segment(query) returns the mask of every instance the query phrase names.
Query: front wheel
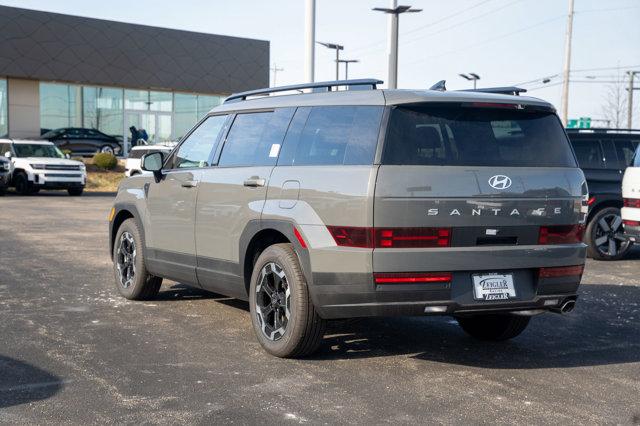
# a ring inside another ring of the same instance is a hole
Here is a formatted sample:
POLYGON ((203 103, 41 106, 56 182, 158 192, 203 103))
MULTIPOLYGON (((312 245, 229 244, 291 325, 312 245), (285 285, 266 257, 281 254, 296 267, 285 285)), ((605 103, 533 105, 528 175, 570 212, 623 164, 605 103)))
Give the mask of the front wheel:
POLYGON ((312 354, 320 346, 326 326, 326 321, 318 316, 311 300, 307 284, 296 254, 290 244, 277 244, 269 247, 259 256, 252 273, 250 289, 250 310, 253 327, 258 340, 265 350, 271 354, 283 358, 301 357, 312 354))
POLYGON ((67 191, 70 196, 79 196, 83 194, 83 189, 85 188, 69 188, 67 191))
POLYGON ((585 237, 585 241, 588 245, 588 256, 597 260, 619 260, 626 254, 631 246, 631 242, 625 239, 623 235, 622 219, 620 209, 613 207, 609 207, 601 210, 594 214, 586 229, 585 237))
POLYGON ((113 250, 113 259, 115 280, 118 290, 123 297, 132 300, 148 300, 154 298, 157 294, 160 288, 162 282, 162 278, 151 275, 146 271, 144 246, 141 232, 135 220, 131 218, 124 221, 120 226, 116 234, 113 250))
POLYGON ((114 150, 111 146, 107 145, 103 146, 102 146, 99 151, 102 153, 114 154, 114 150))
POLYGON ((29 195, 32 191, 32 186, 28 180, 27 175, 23 172, 19 172, 14 175, 13 180, 13 184, 17 193, 21 195, 29 195))
POLYGON ((507 340, 515 337, 519 335, 525 330, 529 323, 530 317, 505 314, 483 314, 478 315, 459 317, 456 318, 459 324, 464 331, 471 336, 480 340, 499 341, 507 340))

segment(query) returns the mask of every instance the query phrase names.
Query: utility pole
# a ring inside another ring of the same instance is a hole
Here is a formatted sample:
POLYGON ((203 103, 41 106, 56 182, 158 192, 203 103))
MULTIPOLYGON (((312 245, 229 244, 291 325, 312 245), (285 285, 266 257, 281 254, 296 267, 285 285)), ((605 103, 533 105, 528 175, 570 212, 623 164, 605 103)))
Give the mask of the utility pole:
POLYGON ((348 80, 348 71, 349 63, 357 63, 360 61, 358 60, 340 59, 339 62, 345 64, 345 80, 348 80))
POLYGON ((388 28, 389 35, 388 54, 388 87, 391 89, 397 89, 398 64, 398 43, 399 21, 399 15, 403 13, 414 13, 421 12, 423 9, 412 9, 411 6, 397 5, 397 0, 390 0, 390 8, 374 8, 371 10, 382 12, 389 15, 388 28))
POLYGON ((314 82, 315 51, 315 14, 316 4, 315 0, 306 0, 305 27, 305 79, 308 84, 314 82))
POLYGON ((563 73, 562 99, 561 104, 562 107, 561 112, 561 118, 563 123, 566 127, 568 120, 568 109, 569 87, 571 54, 572 34, 572 30, 574 10, 574 0, 569 0, 569 7, 565 40, 565 53, 563 73))
POLYGON ((640 88, 634 88, 634 76, 640 74, 640 71, 626 71, 629 76, 629 86, 627 90, 629 91, 628 98, 628 115, 627 119, 628 123, 628 129, 632 129, 633 109, 633 90, 640 90, 640 88))
POLYGON ((336 80, 339 80, 339 65, 340 61, 339 54, 340 50, 344 50, 344 46, 334 43, 317 42, 317 43, 326 47, 330 49, 335 49, 336 53, 336 57, 335 61, 336 65, 336 80))
POLYGON ((276 87, 277 75, 278 72, 280 71, 284 71, 284 69, 282 68, 277 67, 277 65, 275 62, 272 68, 270 68, 273 73, 273 86, 271 87, 276 87))

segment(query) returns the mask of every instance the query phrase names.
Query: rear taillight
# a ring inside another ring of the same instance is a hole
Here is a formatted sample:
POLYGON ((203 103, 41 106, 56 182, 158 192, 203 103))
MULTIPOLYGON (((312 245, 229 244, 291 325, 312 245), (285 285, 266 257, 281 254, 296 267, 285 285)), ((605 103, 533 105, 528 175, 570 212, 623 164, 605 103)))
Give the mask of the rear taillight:
POLYGON ((417 248, 440 247, 448 247, 450 244, 450 238, 451 232, 449 228, 376 228, 374 232, 374 237, 375 247, 384 248, 417 248))
POLYGON ((551 267, 545 267, 539 269, 539 278, 552 278, 561 277, 578 276, 582 276, 584 268, 584 265, 577 265, 575 266, 551 267))
POLYGON ((640 199, 638 199, 624 198, 623 201, 624 203, 624 207, 639 208, 640 208, 640 199))
POLYGON ((400 284, 423 283, 449 283, 452 279, 452 274, 448 272, 444 273, 438 272, 436 273, 374 273, 374 279, 376 284, 400 284))
POLYGON ((337 245, 349 247, 372 248, 421 248, 444 247, 450 246, 451 238, 451 230, 447 228, 378 228, 356 227, 334 226, 327 226, 337 245))
POLYGON ((623 224, 626 226, 636 227, 640 227, 640 221, 630 220, 623 220, 623 224))
POLYGON ((574 225, 546 226, 541 226, 539 232, 538 244, 568 244, 581 242, 584 234, 584 224, 576 224, 574 225))

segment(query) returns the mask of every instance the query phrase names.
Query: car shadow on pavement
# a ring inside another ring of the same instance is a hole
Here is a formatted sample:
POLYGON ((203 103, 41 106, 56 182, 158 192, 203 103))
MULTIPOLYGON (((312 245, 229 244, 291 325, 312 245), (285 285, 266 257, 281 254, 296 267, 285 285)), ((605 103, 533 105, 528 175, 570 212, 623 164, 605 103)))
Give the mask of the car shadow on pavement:
POLYGON ((106 191, 86 191, 80 196, 76 196, 70 197, 66 190, 55 190, 51 191, 39 191, 39 192, 26 195, 22 195, 17 193, 13 191, 7 191, 4 196, 13 197, 64 197, 71 198, 94 197, 110 197, 115 198, 118 192, 106 191))
POLYGON ((333 323, 328 331, 321 349, 311 360, 351 359, 400 355, 411 355, 414 359, 492 369, 523 369, 560 368, 640 362, 640 286, 586 285, 581 288, 581 297, 575 311, 566 316, 549 313, 533 318, 527 329, 521 336, 506 342, 486 342, 473 339, 465 334, 454 319, 449 317, 371 318, 333 323))
POLYGON ((154 300, 161 301, 175 301, 201 299, 207 299, 249 312, 249 306, 247 302, 234 298, 178 283, 173 284, 169 283, 164 285, 159 293, 154 300))
POLYGON ((29 364, 6 356, 0 355, 0 409, 12 406, 50 398, 62 389, 64 382, 60 377, 29 364))

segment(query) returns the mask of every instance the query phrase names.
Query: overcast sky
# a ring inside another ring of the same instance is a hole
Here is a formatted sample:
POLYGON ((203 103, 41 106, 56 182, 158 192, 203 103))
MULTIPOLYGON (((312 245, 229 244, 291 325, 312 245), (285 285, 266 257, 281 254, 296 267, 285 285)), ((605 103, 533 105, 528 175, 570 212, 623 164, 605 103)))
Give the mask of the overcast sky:
MULTIPOLYGON (((522 86, 532 89, 530 94, 551 101, 559 108, 561 81, 558 75, 545 85, 540 82, 543 78, 561 73, 568 0, 403 0, 399 2, 423 9, 421 13, 401 15, 400 22, 399 88, 426 88, 445 78, 449 89, 470 88, 471 84, 459 77, 457 73, 474 72, 482 76, 478 86, 494 86, 530 82, 522 86)), ((304 0, 181 0, 177 1, 123 0, 0 0, 0 4, 90 17, 211 33, 263 39, 271 41, 271 64, 285 69, 277 73, 277 85, 303 82, 304 34, 304 0)), ((588 116, 601 119, 608 81, 617 80, 630 66, 640 71, 640 0, 575 0, 572 67, 573 72, 570 96, 570 117, 588 116)), ((343 58, 361 60, 349 68, 350 78, 372 77, 386 79, 386 17, 370 8, 388 6, 387 0, 317 0, 317 40, 344 44, 343 58)), ((334 52, 318 45, 316 56, 316 81, 335 78, 334 52)), ((640 92, 636 92, 636 104, 640 104, 640 92)))

